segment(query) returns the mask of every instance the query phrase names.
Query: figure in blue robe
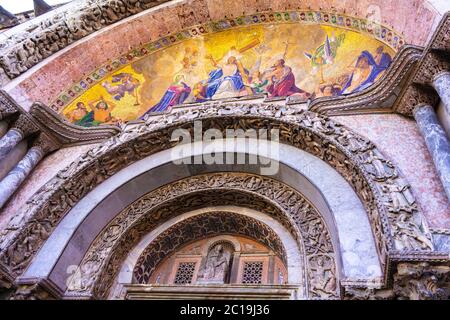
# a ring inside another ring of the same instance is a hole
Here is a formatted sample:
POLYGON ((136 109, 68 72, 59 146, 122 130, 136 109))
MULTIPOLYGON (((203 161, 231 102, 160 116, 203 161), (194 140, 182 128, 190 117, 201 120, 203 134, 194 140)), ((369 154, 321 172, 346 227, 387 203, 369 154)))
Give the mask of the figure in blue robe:
POLYGON ((159 102, 152 107, 141 116, 140 119, 144 119, 147 114, 155 112, 161 112, 165 111, 170 107, 183 103, 189 95, 192 89, 184 82, 180 81, 177 83, 173 83, 167 90, 159 102))
POLYGON ((387 53, 383 52, 383 47, 377 48, 375 59, 369 51, 363 51, 356 61, 355 68, 363 69, 367 67, 372 68, 365 80, 361 81, 359 85, 350 92, 345 92, 352 84, 355 75, 355 71, 353 71, 348 80, 341 90, 341 94, 346 93, 358 92, 368 87, 373 84, 379 75, 389 67, 392 61, 391 56, 387 53))
MULTIPOLYGON (((238 70, 242 69, 246 72, 248 72, 244 69, 239 67, 237 59, 233 56, 228 58, 227 63, 223 66, 217 69, 210 72, 208 78, 205 93, 205 99, 212 99, 214 95, 218 94, 227 96, 234 96, 238 95, 241 90, 245 88, 241 72, 238 70)), ((214 62, 215 66, 219 66, 214 62)))

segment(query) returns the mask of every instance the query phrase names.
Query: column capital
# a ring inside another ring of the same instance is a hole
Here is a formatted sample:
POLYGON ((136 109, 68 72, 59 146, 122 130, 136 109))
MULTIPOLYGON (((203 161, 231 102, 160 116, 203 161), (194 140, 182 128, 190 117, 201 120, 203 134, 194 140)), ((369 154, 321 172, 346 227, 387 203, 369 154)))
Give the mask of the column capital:
POLYGON ((450 64, 448 56, 438 51, 430 51, 424 56, 423 61, 415 75, 413 79, 413 83, 428 84, 432 84, 435 78, 435 76, 440 74, 444 72, 448 72, 450 69, 450 64))
POLYGON ((10 116, 20 112, 20 111, 16 106, 14 102, 5 94, 1 91, 0 92, 0 120, 6 119, 10 116))
POLYGON ((45 134, 44 133, 40 133, 38 137, 34 140, 32 144, 32 148, 36 148, 40 150, 41 151, 43 155, 45 155, 55 150, 59 149, 60 146, 57 144, 45 134))
POLYGON ((21 114, 13 124, 11 128, 15 130, 20 132, 23 136, 24 137, 26 137, 30 135, 39 131, 39 128, 30 117, 24 114, 21 114))

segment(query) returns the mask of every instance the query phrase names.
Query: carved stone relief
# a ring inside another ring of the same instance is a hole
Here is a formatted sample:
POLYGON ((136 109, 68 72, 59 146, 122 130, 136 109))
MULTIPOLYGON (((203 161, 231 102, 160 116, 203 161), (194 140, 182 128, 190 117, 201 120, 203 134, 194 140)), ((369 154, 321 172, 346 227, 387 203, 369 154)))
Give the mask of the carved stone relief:
POLYGON ((368 286, 346 287, 344 298, 355 300, 390 300, 394 299, 399 300, 446 300, 450 299, 450 266, 448 262, 438 265, 426 262, 405 262, 399 263, 396 267, 396 271, 393 276, 393 283, 392 288, 384 288, 374 287, 369 284, 368 286))
POLYGON ((132 15, 168 1, 169 0, 83 0, 82 3, 78 3, 67 10, 53 15, 37 24, 33 24, 21 33, 17 33, 2 42, 0 49, 0 66, 5 72, 8 77, 12 79, 23 73, 41 61, 72 43, 106 26, 132 15))

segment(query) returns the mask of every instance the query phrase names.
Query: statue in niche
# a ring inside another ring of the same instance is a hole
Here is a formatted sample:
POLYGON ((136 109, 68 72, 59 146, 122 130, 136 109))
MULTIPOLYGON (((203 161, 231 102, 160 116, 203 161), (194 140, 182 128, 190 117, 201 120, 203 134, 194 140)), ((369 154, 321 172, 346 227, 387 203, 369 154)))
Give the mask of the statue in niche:
POLYGON ((205 283, 212 283, 225 284, 227 277, 230 263, 231 253, 227 250, 225 250, 222 244, 218 244, 211 249, 208 255, 203 271, 203 277, 198 282, 205 283))

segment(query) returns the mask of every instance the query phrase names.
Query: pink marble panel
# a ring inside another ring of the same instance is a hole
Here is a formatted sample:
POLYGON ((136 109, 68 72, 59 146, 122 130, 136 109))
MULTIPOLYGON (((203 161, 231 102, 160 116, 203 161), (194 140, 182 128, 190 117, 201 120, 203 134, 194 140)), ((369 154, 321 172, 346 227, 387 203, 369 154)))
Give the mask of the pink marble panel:
POLYGON ((337 121, 347 126, 363 136, 371 140, 380 150, 387 157, 398 167, 410 184, 417 201, 428 221, 431 227, 444 228, 450 228, 450 206, 434 166, 429 152, 414 120, 395 114, 387 114, 383 115, 368 115, 346 116, 332 117, 337 121))

